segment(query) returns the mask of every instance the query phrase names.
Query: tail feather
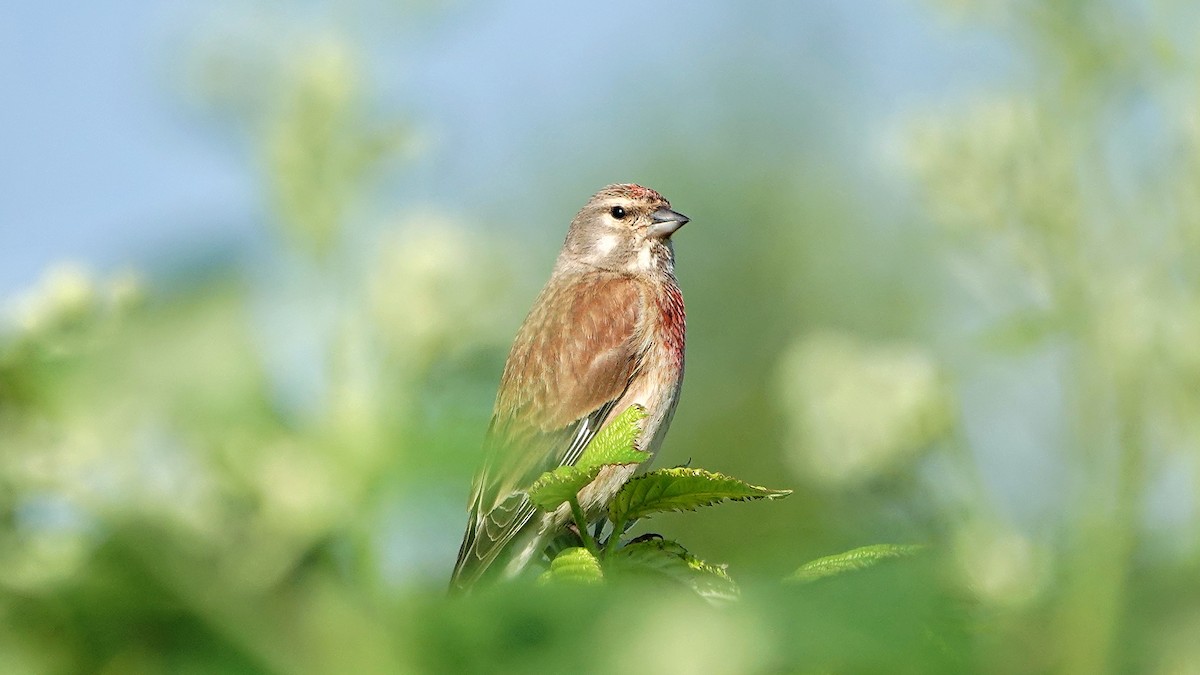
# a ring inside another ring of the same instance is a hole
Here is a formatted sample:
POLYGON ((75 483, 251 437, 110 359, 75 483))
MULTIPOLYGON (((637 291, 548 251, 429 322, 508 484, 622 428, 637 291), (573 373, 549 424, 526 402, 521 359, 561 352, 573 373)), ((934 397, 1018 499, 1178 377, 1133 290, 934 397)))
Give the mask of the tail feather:
POLYGON ((523 492, 512 496, 483 516, 478 515, 477 504, 473 506, 467 527, 450 581, 451 591, 466 591, 485 577, 501 573, 512 575, 519 573, 528 563, 537 549, 537 542, 540 538, 537 525, 531 522, 536 511, 523 492), (498 566, 497 561, 504 563, 498 566))

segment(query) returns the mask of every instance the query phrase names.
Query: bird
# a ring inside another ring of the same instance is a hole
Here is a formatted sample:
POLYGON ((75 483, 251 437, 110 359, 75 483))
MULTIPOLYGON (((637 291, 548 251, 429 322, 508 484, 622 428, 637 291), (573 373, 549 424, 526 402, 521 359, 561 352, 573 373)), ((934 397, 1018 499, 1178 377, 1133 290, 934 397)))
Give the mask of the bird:
MULTIPOLYGON (((572 220, 550 276, 517 333, 505 364, 483 447, 483 461, 473 480, 468 507, 469 517, 450 583, 451 591, 467 591, 481 581, 516 578, 535 561, 571 518, 565 507, 553 513, 539 513, 525 492, 542 473, 563 465, 574 465, 593 436, 631 406, 641 405, 647 415, 634 445, 653 456, 663 441, 679 400, 684 370, 686 315, 682 293, 676 278, 672 235, 690 220, 653 189, 628 183, 608 185, 593 195, 572 220)), ((578 502, 590 521, 603 517, 605 505, 634 473, 637 465, 610 465, 578 493, 578 502)))

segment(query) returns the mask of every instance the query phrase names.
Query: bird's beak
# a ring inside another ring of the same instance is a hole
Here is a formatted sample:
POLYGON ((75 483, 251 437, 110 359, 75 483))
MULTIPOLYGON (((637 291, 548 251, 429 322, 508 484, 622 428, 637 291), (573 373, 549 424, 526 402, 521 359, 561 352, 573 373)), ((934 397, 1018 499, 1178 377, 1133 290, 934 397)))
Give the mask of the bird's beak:
POLYGON ((653 223, 648 229, 647 233, 649 237, 663 239, 667 238, 682 226, 689 222, 689 217, 665 207, 655 211, 651 216, 653 223))

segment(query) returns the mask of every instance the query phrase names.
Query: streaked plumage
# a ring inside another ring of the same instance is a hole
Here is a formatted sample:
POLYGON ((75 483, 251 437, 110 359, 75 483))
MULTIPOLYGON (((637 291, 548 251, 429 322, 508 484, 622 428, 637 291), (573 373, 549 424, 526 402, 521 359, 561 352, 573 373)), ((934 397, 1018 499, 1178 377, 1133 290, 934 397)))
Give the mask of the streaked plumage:
MULTIPOLYGON (((503 373, 491 423, 484 444, 484 460, 472 488, 469 520, 450 585, 462 589, 489 575, 514 576, 522 570, 562 528, 568 517, 564 509, 554 514, 538 514, 523 492, 542 472, 577 461, 585 446, 598 430, 632 404, 642 404, 649 413, 638 446, 656 452, 673 415, 683 376, 685 321, 683 300, 674 275, 674 257, 669 235, 688 221, 655 191, 636 185, 610 185, 594 195, 573 220, 552 274, 516 336, 503 373)), ((596 515, 632 474, 635 466, 609 467, 578 495, 584 510, 596 515)))

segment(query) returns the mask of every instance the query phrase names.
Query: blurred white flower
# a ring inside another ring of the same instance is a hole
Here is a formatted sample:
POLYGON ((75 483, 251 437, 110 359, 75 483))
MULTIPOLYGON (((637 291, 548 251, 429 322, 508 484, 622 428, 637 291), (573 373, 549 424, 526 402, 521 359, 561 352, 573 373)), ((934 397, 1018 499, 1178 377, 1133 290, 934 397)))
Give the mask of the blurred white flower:
POLYGON ((287 85, 266 120, 262 152, 265 156, 273 203, 285 232, 306 248, 320 254, 327 253, 346 226, 347 212, 362 188, 365 171, 373 162, 366 151, 367 140, 361 131, 357 105, 362 103, 358 84, 361 67, 346 40, 329 35, 303 46, 303 50, 278 67, 278 75, 287 85))
POLYGON ((1037 598, 1048 579, 1045 557, 1029 539, 1006 525, 995 521, 976 520, 963 525, 956 534, 954 542, 955 559, 958 576, 962 584, 980 600, 991 604, 1013 607, 1022 606, 1037 598))
POLYGON ((932 217, 952 234, 985 233, 997 236, 1020 263, 1038 274, 1060 261, 1044 258, 1045 242, 1078 225, 1081 208, 1072 137, 1055 128, 1035 101, 1017 96, 1000 95, 975 99, 966 112, 950 117, 937 113, 918 119, 907 128, 906 163, 912 169, 932 217))
POLYGON ((833 484, 848 484, 865 481, 893 469, 948 431, 954 415, 951 399, 931 357, 919 348, 902 345, 869 345, 852 336, 832 333, 817 333, 797 342, 784 356, 779 370, 781 399, 790 429, 790 458, 797 469, 806 477, 833 484))
POLYGON ((50 267, 36 287, 18 296, 13 310, 18 328, 30 333, 40 332, 60 323, 65 319, 79 317, 89 312, 94 304, 97 293, 96 285, 92 277, 84 267, 76 263, 64 262, 50 267))
POLYGON ((1162 284, 1144 274, 1125 272, 1095 283, 1104 292, 1098 295, 1104 304, 1098 308, 1096 327, 1098 344, 1107 352, 1105 356, 1120 368, 1143 369, 1158 362, 1178 372, 1185 372, 1193 376, 1200 375, 1200 347, 1195 338, 1200 332, 1200 307, 1189 289, 1162 284))
POLYGON ((1196 384, 1200 379, 1200 345, 1195 338, 1200 332, 1200 304, 1191 289, 1148 274, 1126 271, 1096 281, 1096 311, 1091 335, 1105 369, 1119 378, 1126 386, 1140 388, 1138 397, 1153 420, 1153 436, 1171 446, 1195 450, 1200 434, 1200 421, 1195 414, 1200 397, 1196 384))
POLYGON ((97 280, 94 274, 81 264, 67 261, 58 263, 48 268, 39 282, 32 288, 16 295, 7 302, 7 321, 16 329, 27 334, 41 334, 78 325, 86 320, 126 310, 142 298, 142 285, 139 277, 131 271, 125 271, 117 274, 107 281, 97 280))
POLYGON ((453 353, 463 348, 500 339, 497 327, 507 325, 503 319, 511 308, 505 294, 508 284, 505 256, 497 253, 495 243, 484 240, 483 234, 469 232, 442 214, 429 212, 412 215, 381 242, 369 282, 370 312, 385 341, 387 350, 408 362, 419 363, 440 354, 453 353))

